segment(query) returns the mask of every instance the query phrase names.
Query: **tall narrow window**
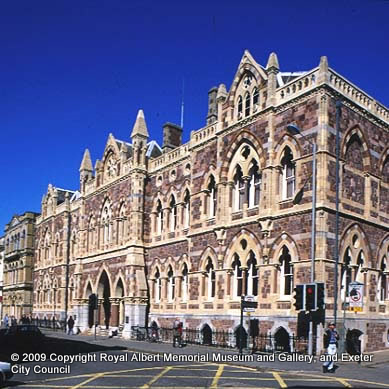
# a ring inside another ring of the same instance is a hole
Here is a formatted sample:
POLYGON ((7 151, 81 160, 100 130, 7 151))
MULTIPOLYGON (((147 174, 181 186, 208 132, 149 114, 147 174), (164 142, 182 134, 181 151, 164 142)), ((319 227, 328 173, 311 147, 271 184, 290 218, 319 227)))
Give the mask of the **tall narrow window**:
POLYGON ((248 204, 249 208, 253 207, 258 205, 260 200, 261 176, 257 162, 253 159, 252 165, 249 172, 250 180, 249 178, 248 199, 248 204))
POLYGON ((154 277, 155 279, 155 285, 154 296, 155 302, 160 302, 161 298, 162 285, 161 280, 159 269, 157 269, 154 277))
POLYGON ((184 229, 185 229, 189 228, 190 218, 190 194, 188 188, 185 192, 184 199, 183 219, 183 225, 184 229))
POLYGON ((102 240, 103 244, 107 244, 110 242, 111 238, 111 210, 108 202, 103 208, 102 217, 101 221, 102 221, 103 234, 103 238, 102 240))
POLYGON ((351 252, 350 248, 347 248, 345 253, 344 255, 342 268, 341 289, 341 297, 342 301, 346 301, 348 299, 349 293, 348 294, 349 285, 352 280, 352 269, 350 265, 351 265, 351 252))
POLYGON ((237 165, 235 172, 234 179, 234 210, 237 211, 243 209, 244 198, 245 190, 245 184, 243 178, 243 174, 240 165, 237 165))
POLYGON ((236 253, 232 264, 233 272, 233 294, 235 298, 242 295, 242 280, 243 282, 241 263, 238 255, 236 253))
POLYGON ((383 257, 382 261, 381 261, 379 278, 378 285, 378 301, 383 302, 388 299, 388 282, 386 272, 387 272, 387 268, 386 257, 383 257))
POLYGON ((256 112, 259 108, 259 92, 257 88, 254 88, 253 93, 253 112, 256 112))
POLYGON ((163 228, 163 211, 162 204, 160 200, 158 200, 157 205, 157 234, 160 235, 162 234, 163 228))
POLYGON ((363 269, 364 260, 364 256, 363 251, 361 251, 358 256, 357 261, 357 268, 355 274, 354 280, 358 282, 363 282, 362 267, 363 269))
POLYGON ((280 291, 282 296, 290 296, 292 291, 293 281, 293 270, 291 262, 291 257, 288 249, 285 245, 282 250, 282 254, 280 260, 281 265, 280 284, 280 291))
POLYGON ((94 223, 93 216, 91 216, 89 220, 88 226, 87 245, 87 250, 88 252, 92 250, 93 250, 94 242, 94 223))
POLYGON ((213 264, 211 258, 208 258, 206 269, 207 285, 207 296, 208 300, 209 300, 215 297, 216 283, 216 278, 213 264))
POLYGON ((246 117, 250 115, 251 105, 251 95, 248 93, 246 93, 245 98, 245 117, 246 117))
POLYGON ((167 275, 168 277, 168 300, 169 302, 173 302, 175 295, 175 279, 172 267, 170 265, 169 268, 167 275))
POLYGON ((283 157, 281 161, 282 169, 282 187, 283 199, 292 198, 295 192, 295 164, 293 161, 293 155, 289 147, 286 147, 284 151, 283 157))
POLYGON ((184 264, 182 272, 182 278, 181 291, 182 301, 185 302, 187 301, 188 297, 188 288, 189 284, 188 275, 188 268, 186 264, 184 264))
POLYGON ((257 296, 258 294, 258 273, 256 257, 252 251, 250 251, 249 258, 248 262, 247 263, 248 268, 247 275, 247 294, 257 296))
POLYGON ((216 213, 217 205, 217 192, 216 183, 213 175, 211 175, 210 178, 208 186, 208 190, 209 192, 208 197, 209 213, 209 217, 211 218, 215 217, 216 213))
POLYGON ((170 210, 170 232, 174 232, 176 228, 177 224, 177 211, 176 202, 174 196, 172 195, 170 199, 170 204, 169 202, 170 210))
POLYGON ((242 118, 243 106, 243 101, 242 96, 239 96, 238 99, 238 119, 241 119, 242 118))

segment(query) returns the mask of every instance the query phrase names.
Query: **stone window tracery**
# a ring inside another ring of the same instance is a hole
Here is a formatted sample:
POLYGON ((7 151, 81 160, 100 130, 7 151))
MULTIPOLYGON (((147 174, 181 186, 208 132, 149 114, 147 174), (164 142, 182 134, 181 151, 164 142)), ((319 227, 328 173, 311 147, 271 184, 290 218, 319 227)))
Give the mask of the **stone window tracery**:
POLYGON ((207 264, 205 268, 204 280, 205 284, 205 294, 208 300, 212 300, 215 296, 216 288, 216 277, 213 263, 211 258, 209 256, 207 259, 207 264))
POLYGON ((109 244, 111 240, 112 236, 111 219, 112 215, 110 203, 107 199, 103 207, 101 218, 102 238, 102 243, 105 244, 109 244))
POLYGON ((241 168, 238 164, 235 169, 234 180, 234 211, 238 211, 243 209, 244 198, 245 192, 245 183, 243 179, 243 173, 241 168))
POLYGON ((291 150, 287 145, 284 150, 282 160, 281 158, 282 174, 282 200, 288 199, 293 197, 295 192, 295 174, 296 176, 295 168, 295 164, 293 160, 293 155, 291 150))
POLYGON ((236 298, 242 295, 243 278, 242 273, 243 275, 241 262, 239 257, 238 254, 234 254, 234 259, 232 263, 233 273, 233 297, 236 298))
POLYGON ((287 297, 291 296, 293 288, 293 269, 292 260, 289 249, 284 245, 281 251, 281 255, 279 260, 280 264, 280 294, 281 298, 283 297, 287 297))
POLYGON ((250 251, 249 256, 247 263, 246 282, 246 290, 247 288, 246 294, 249 295, 257 296, 258 294, 258 276, 257 261, 255 255, 252 251, 250 251))

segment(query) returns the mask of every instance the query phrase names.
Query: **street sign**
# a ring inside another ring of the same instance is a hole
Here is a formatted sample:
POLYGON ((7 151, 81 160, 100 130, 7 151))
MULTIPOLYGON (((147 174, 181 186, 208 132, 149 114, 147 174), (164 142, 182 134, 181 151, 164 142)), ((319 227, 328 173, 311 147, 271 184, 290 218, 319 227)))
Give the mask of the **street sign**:
POLYGON ((255 297, 250 295, 246 296, 245 295, 241 302, 241 307, 242 305, 243 312, 255 312, 256 308, 257 308, 258 304, 255 300, 255 297))
POLYGON ((348 291, 349 299, 349 304, 350 310, 355 312, 359 312, 363 311, 363 300, 364 284, 357 282, 351 282, 349 285, 348 291))

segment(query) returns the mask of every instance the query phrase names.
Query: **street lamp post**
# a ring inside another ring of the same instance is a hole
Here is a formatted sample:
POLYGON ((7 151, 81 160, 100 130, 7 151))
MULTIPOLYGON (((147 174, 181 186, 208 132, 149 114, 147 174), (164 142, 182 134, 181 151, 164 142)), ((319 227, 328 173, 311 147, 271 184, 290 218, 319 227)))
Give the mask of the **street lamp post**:
MULTIPOLYGON (((312 142, 307 138, 303 134, 297 125, 293 124, 287 125, 287 130, 290 134, 295 135, 299 134, 307 141, 312 145, 312 152, 313 156, 312 167, 312 213, 311 220, 312 218, 311 235, 311 283, 315 283, 315 252, 316 230, 316 162, 317 146, 316 142, 312 142)), ((309 341, 308 346, 310 356, 313 354, 313 321, 311 316, 309 324, 309 341)))

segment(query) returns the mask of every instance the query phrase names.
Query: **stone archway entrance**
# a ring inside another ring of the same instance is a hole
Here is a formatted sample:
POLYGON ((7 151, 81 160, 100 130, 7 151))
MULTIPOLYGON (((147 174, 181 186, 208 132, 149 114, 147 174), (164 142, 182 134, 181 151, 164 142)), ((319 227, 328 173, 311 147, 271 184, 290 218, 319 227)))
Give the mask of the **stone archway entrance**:
POLYGON ((202 344, 205 345, 212 345, 212 331, 209 325, 207 324, 205 324, 201 331, 202 335, 202 344))
POLYGON ((242 342, 242 348, 247 348, 247 341, 248 339, 247 332, 244 327, 243 327, 239 325, 236 329, 235 331, 236 345, 239 349, 242 342))
POLYGON ((124 286, 121 278, 119 280, 116 285, 115 294, 115 298, 111 299, 112 303, 111 310, 112 319, 111 321, 111 325, 117 327, 124 325, 125 320, 125 316, 124 293, 124 286))
POLYGON ((275 350, 275 351, 282 352, 290 352, 290 338, 288 332, 282 327, 280 327, 276 332, 274 336, 275 350))
POLYGON ((99 310, 99 324, 106 327, 108 330, 109 326, 111 317, 111 307, 110 296, 111 296, 109 280, 107 274, 104 270, 100 277, 98 285, 99 310))

